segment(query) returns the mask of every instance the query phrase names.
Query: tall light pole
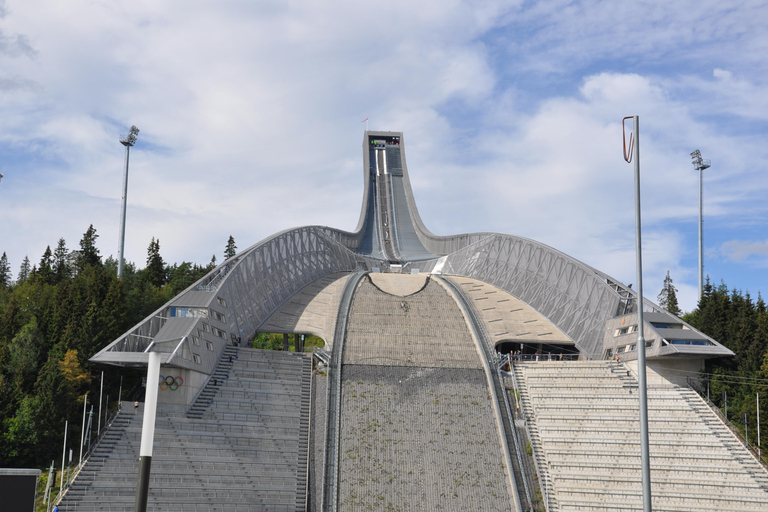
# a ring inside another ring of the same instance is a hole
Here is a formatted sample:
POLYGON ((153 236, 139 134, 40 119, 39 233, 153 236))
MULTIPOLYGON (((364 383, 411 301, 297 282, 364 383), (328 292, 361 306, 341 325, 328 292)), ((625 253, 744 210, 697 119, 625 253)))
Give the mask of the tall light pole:
POLYGON ((700 176, 699 185, 699 227, 698 231, 699 247, 699 266, 698 289, 698 297, 700 302, 703 294, 703 170, 709 168, 711 165, 711 161, 702 159, 701 152, 697 149, 690 153, 695 170, 699 171, 700 176))
POLYGON ((649 446, 649 437, 647 403, 646 358, 644 331, 642 269, 641 219, 639 145, 639 116, 629 116, 622 119, 622 126, 624 134, 624 158, 629 164, 634 158, 634 175, 636 230, 636 267, 638 287, 636 296, 638 319, 638 334, 636 348, 637 348, 640 434, 641 458, 641 477, 643 504, 643 512, 652 512, 649 446), (633 130, 627 147, 624 124, 627 119, 633 119, 633 130))
POLYGON ((123 275, 124 257, 124 247, 125 229, 127 198, 128 177, 129 155, 130 149, 135 143, 140 130, 134 125, 133 125, 128 136, 120 137, 120 143, 126 147, 125 165, 122 200, 121 207, 121 217, 119 241, 118 279, 122 279, 123 275))

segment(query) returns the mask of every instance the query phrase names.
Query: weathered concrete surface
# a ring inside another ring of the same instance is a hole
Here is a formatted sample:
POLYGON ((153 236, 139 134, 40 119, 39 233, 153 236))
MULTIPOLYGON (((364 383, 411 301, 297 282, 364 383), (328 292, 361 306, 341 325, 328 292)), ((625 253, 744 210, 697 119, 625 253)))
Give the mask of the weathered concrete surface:
POLYGON ((402 274, 380 273, 373 273, 369 275, 372 282, 379 289, 386 293, 403 297, 414 294, 421 290, 425 285, 429 276, 428 274, 402 274))
POLYGON ((341 512, 377 510, 408 511, 422 510, 461 511, 508 511, 510 507, 509 491, 485 375, 482 370, 472 370, 370 366, 345 366, 343 372, 342 424, 340 457, 341 479, 338 493, 341 512))
MULTIPOLYGON (((343 357, 343 364, 382 365, 428 367, 482 368, 478 352, 460 309, 450 294, 437 282, 430 279, 419 293, 403 297, 386 293, 378 288, 366 277, 358 287, 351 308, 343 357)), ((400 279, 413 277, 406 275, 393 275, 400 279)))
POLYGON ((259 329, 260 332, 282 333, 300 333, 317 335, 325 340, 329 349, 333 342, 333 337, 340 300, 346 282, 349 277, 350 273, 334 273, 313 282, 295 294, 262 324, 259 329))
POLYGON ((447 277, 453 282, 461 287, 473 302, 492 344, 502 340, 507 340, 527 344, 554 344, 572 347, 574 343, 544 316, 516 297, 501 289, 479 280, 465 277, 447 277))

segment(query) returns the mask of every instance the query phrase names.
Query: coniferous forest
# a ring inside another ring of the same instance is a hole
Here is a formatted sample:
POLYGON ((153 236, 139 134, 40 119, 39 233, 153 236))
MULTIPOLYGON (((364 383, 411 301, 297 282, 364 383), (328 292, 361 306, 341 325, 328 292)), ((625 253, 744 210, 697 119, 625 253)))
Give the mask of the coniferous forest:
MULTIPOLYGON (((90 404, 98 403, 101 372, 105 374, 104 393, 115 404, 122 375, 122 399, 130 399, 131 390, 141 382, 142 372, 95 365, 88 361, 91 356, 215 267, 215 257, 206 266, 186 262, 170 265, 162 260, 159 240, 152 238, 147 249, 146 266, 141 270, 131 263, 125 264, 123 280, 117 279, 117 261, 110 257, 103 260, 97 246, 98 233, 90 225, 76 247, 71 249, 62 237, 55 245, 55 249, 47 248, 37 263, 25 258, 15 274, 4 252, 0 260, 0 467, 44 468, 61 456, 65 422, 69 421, 69 439, 79 439, 85 396, 90 404)), ((743 413, 747 414, 751 445, 756 441, 756 394, 760 394, 760 425, 768 427, 768 312, 760 295, 755 299, 739 290, 729 290, 725 283, 715 287, 707 280, 702 298, 694 311, 682 315, 683 319, 731 349, 736 357, 709 360, 702 375, 692 375, 709 387, 712 400, 723 410, 727 396, 728 418, 744 432, 743 413)), ((680 314, 671 277, 667 274, 658 301, 673 314, 680 314)), ((261 335, 258 345, 264 348, 278 348, 280 342, 261 335)), ((236 247, 231 235, 224 250, 225 258, 234 256, 236 247)))
MULTIPOLYGON (((123 280, 117 279, 117 261, 110 257, 103 261, 97 246, 98 232, 90 225, 75 249, 70 249, 63 238, 58 241, 53 251, 48 247, 38 262, 34 263, 25 258, 15 276, 4 252, 0 259, 0 467, 46 467, 61 454, 66 419, 69 424, 69 447, 79 445, 85 395, 88 394, 88 404, 96 404, 92 425, 96 428, 102 369, 105 377, 103 395, 115 403, 123 375, 123 399, 128 399, 132 387, 141 382, 141 372, 91 364, 88 359, 106 345, 214 268, 215 256, 207 266, 187 262, 171 265, 165 263, 160 254, 160 241, 152 238, 148 248, 146 267, 138 271, 133 263, 125 263, 123 280)), ((234 240, 230 238, 227 250, 234 251, 234 240)))

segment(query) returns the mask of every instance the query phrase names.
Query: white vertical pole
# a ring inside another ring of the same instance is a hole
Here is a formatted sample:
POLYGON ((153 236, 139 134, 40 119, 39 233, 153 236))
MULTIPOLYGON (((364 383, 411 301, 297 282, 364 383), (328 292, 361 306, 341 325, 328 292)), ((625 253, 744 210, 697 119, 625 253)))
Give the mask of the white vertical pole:
POLYGON ((703 168, 700 168, 699 199, 699 231, 698 235, 699 241, 699 274, 698 278, 699 292, 699 302, 703 295, 703 168))
POLYGON ((637 290, 638 332, 637 345, 638 367, 640 429, 643 506, 644 512, 652 512, 651 497, 651 487, 649 453, 649 442, 647 400, 646 365, 646 356, 644 332, 643 302, 642 265, 641 220, 639 142, 639 116, 633 116, 635 189, 636 237, 636 267, 638 288, 637 290))
POLYGON ((94 406, 92 405, 89 413, 87 425, 88 437, 88 452, 89 454, 91 449, 92 431, 92 419, 94 406))
POLYGON ((103 381, 104 373, 102 370, 101 375, 100 394, 99 401, 99 405, 98 420, 97 425, 98 423, 97 432, 97 438, 100 434, 101 415, 102 407, 103 383, 103 381))
POLYGON ((69 485, 69 482, 71 474, 71 467, 73 455, 73 451, 70 447, 69 451, 69 455, 67 469, 67 485, 69 485))
POLYGON ((126 144, 125 169, 124 173, 123 188, 121 207, 121 212, 119 240, 118 278, 123 279, 124 255, 125 223, 126 219, 127 199, 128 173, 130 145, 126 144))
POLYGON ((85 422, 87 407, 87 392, 84 400, 84 407, 82 424, 81 431, 80 448, 79 465, 83 464, 82 463, 82 449, 84 444, 85 422))
POLYGON ((757 402, 757 426, 758 448, 758 454, 760 458, 761 456, 760 441, 760 416, 759 411, 760 413, 759 404, 759 393, 756 394, 757 402))
POLYGON ((153 445, 156 415, 161 355, 156 352, 149 352, 147 381, 141 442, 140 446, 139 471, 134 512, 146 512, 153 445))
POLYGON ((66 455, 66 446, 68 427, 68 419, 65 423, 65 429, 64 442, 62 458, 62 463, 60 481, 60 494, 63 493, 64 472, 64 468, 66 455))
POLYGON ((118 400, 118 406, 120 406, 122 399, 122 389, 123 381, 123 377, 121 374, 120 381, 119 391, 118 400))
MULTIPOLYGON (((53 482, 54 477, 53 474, 54 464, 53 460, 49 470, 49 471, 44 497, 43 504, 47 503, 50 497, 50 492, 53 482)), ((47 509, 49 508, 51 507, 47 507, 47 509)))

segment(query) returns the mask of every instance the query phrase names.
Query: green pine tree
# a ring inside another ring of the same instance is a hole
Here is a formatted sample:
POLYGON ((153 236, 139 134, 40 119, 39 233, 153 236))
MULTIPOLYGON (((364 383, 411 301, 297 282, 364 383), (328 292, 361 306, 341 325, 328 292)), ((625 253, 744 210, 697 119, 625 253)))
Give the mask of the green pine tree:
POLYGON ((96 246, 96 240, 99 236, 91 223, 80 242, 81 251, 80 251, 78 265, 78 271, 81 272, 88 266, 97 266, 101 265, 101 257, 98 249, 96 246))
POLYGON ((5 252, 4 251, 1 258, 0 256, 0 286, 4 287, 10 285, 12 276, 9 263, 5 252))
POLYGON ((148 248, 147 266, 145 270, 147 281, 155 286, 160 287, 165 283, 165 265, 160 254, 160 248, 159 239, 155 240, 154 236, 148 248))
POLYGON ((669 269, 664 280, 663 288, 657 298, 659 305, 661 306, 669 312, 676 316, 680 316, 682 312, 679 307, 676 294, 678 290, 674 286, 672 280, 669 269))
POLYGON ((65 240, 63 237, 59 239, 57 247, 53 254, 54 259, 52 269, 55 276, 55 282, 60 282, 70 277, 71 273, 71 269, 69 265, 69 253, 67 249, 65 240))
POLYGON ((236 253, 237 246, 235 245, 235 241, 232 235, 230 235, 226 246, 224 254, 225 260, 234 257, 236 253))
POLYGON ((42 256, 36 272, 37 279, 44 284, 52 284, 54 279, 54 275, 52 267, 54 260, 50 246, 48 246, 42 256))
POLYGON ((31 269, 29 257, 25 256, 20 268, 17 281, 20 283, 26 281, 29 277, 31 273, 31 269))

